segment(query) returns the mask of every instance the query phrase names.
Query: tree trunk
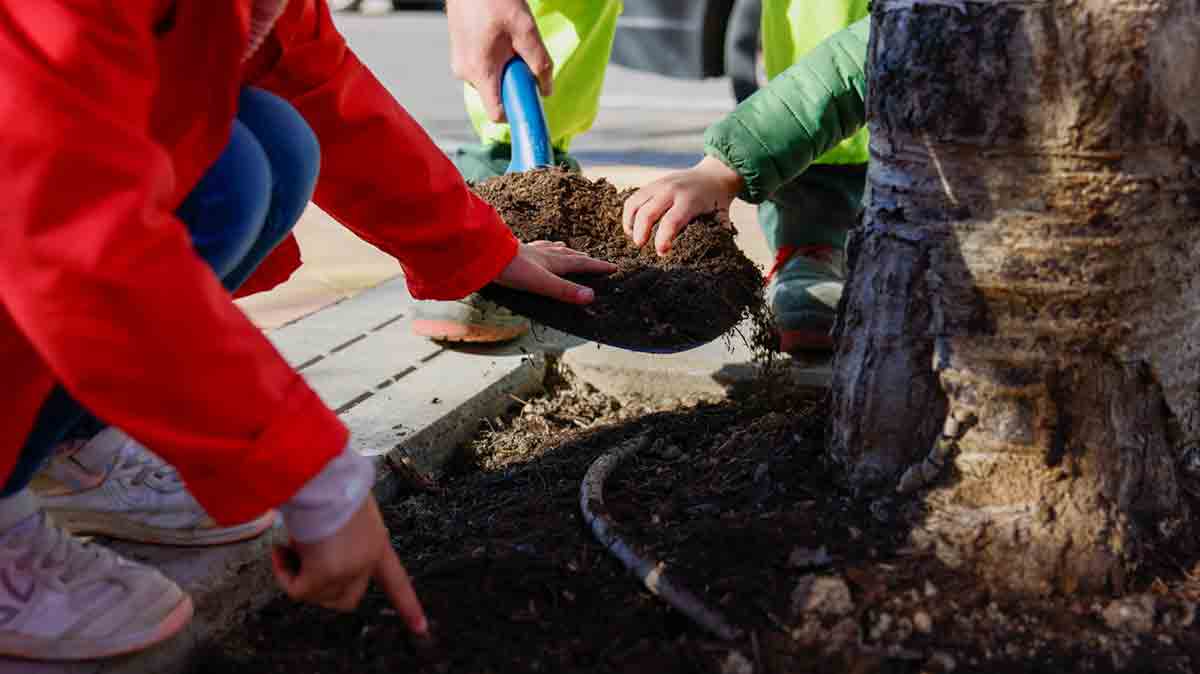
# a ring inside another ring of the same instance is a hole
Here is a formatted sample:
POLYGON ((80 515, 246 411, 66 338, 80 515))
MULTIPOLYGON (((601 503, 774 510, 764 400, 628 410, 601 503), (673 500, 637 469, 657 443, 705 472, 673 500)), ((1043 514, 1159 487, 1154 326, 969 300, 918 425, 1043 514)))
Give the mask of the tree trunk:
POLYGON ((912 534, 946 561, 976 571, 994 587, 1026 592, 1117 589, 1147 548, 1180 533, 1188 517, 1180 486, 1179 455, 1200 440, 1200 16, 1195 0, 1034 1, 875 0, 870 57, 871 168, 864 225, 851 242, 852 275, 846 289, 835 369, 831 451, 856 487, 894 487, 901 472, 926 457, 949 417, 978 420, 960 439, 944 474, 923 492, 928 514, 912 534))

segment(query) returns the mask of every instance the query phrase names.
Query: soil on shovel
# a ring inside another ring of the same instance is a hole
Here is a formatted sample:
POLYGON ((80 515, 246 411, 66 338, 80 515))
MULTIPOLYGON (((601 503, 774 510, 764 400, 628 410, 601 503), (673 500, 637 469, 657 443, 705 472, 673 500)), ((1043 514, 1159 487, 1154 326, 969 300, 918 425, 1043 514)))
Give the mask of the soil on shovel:
POLYGON ((417 648, 383 598, 373 592, 355 614, 340 615, 279 600, 252 618, 247 628, 206 652, 192 674, 337 674, 573 672, 771 674, 807 672, 1193 672, 1200 664, 1200 637, 1194 624, 1200 592, 1200 567, 1170 556, 1140 571, 1133 593, 1122 598, 1062 596, 1028 600, 998 595, 908 543, 907 530, 923 516, 918 501, 893 495, 856 495, 840 488, 822 449, 827 403, 823 393, 768 385, 720 401, 615 399, 560 379, 547 396, 528 401, 510 418, 490 420, 456 472, 436 484, 421 484, 387 511, 388 523, 434 626, 436 645, 417 648), (648 446, 617 469, 604 488, 608 509, 623 536, 664 563, 665 571, 745 631, 736 641, 717 640, 649 593, 592 537, 579 514, 579 482, 594 459, 629 440, 645 436, 648 446))
POLYGON ((622 231, 622 204, 631 191, 621 192, 603 178, 595 181, 555 168, 500 176, 473 187, 478 194, 499 211, 520 241, 528 242, 539 240, 560 241, 577 250, 618 265, 618 271, 611 276, 577 275, 570 278, 597 291, 594 303, 584 307, 540 300, 538 320, 569 332, 568 327, 588 325, 589 337, 616 344, 631 344, 666 349, 683 344, 700 344, 719 337, 762 304, 762 277, 759 268, 736 246, 735 231, 725 214, 713 211, 690 223, 677 238, 669 254, 660 258, 649 245, 639 250, 622 231))

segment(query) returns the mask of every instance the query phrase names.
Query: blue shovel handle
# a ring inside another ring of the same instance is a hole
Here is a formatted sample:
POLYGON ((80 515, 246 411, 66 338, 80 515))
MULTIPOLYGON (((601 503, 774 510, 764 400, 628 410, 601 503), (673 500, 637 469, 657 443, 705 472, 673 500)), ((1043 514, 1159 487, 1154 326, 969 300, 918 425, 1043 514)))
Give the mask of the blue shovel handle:
POLYGON ((502 75, 501 92, 502 103, 511 129, 512 145, 512 157, 507 173, 513 173, 553 165, 553 152, 546 120, 536 80, 528 66, 520 57, 515 57, 506 64, 502 75))

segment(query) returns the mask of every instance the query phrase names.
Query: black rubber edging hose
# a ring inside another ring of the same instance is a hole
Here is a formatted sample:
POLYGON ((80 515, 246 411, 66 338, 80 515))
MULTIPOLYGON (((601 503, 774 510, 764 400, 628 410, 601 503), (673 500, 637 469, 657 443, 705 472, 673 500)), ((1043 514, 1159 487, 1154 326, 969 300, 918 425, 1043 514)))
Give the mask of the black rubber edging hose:
POLYGON ((688 590, 672 581, 666 572, 665 564, 640 553, 617 534, 615 525, 608 513, 603 496, 603 484, 621 461, 642 451, 650 444, 649 434, 643 434, 621 444, 598 458, 591 464, 581 484, 580 503, 584 519, 600 543, 621 561, 632 574, 639 578, 647 589, 710 633, 724 640, 736 640, 743 631, 731 625, 720 612, 710 608, 688 590))

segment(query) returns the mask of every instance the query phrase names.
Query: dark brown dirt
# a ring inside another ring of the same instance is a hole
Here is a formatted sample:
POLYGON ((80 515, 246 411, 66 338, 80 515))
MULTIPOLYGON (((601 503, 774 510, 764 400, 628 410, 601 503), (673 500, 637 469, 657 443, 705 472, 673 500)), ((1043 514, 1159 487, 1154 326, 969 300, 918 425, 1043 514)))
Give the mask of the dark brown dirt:
POLYGON ((685 228, 669 254, 660 258, 650 246, 638 250, 624 234, 620 220, 626 193, 602 179, 594 181, 556 168, 499 176, 474 187, 477 192, 499 211, 521 242, 541 240, 560 241, 577 250, 618 265, 618 271, 610 276, 576 276, 572 279, 596 290, 596 299, 591 305, 580 307, 538 299, 536 305, 512 306, 524 294, 510 293, 489 297, 548 325, 602 342, 666 349, 679 344, 704 343, 722 335, 762 304, 762 273, 735 244, 735 231, 723 212, 705 214, 685 228))
POLYGON ((489 421, 462 468, 433 488, 424 485, 388 510, 389 525, 434 624, 438 643, 429 649, 414 649, 396 617, 375 594, 353 615, 337 615, 279 600, 251 620, 246 630, 208 653, 192 674, 606 672, 758 674, 808 672, 1191 672, 1200 662, 1200 635, 1194 622, 1200 583, 1194 564, 1164 557, 1157 571, 1143 571, 1133 596, 1025 600, 990 594, 982 585, 908 545, 906 531, 922 515, 916 501, 852 494, 840 489, 822 450, 827 403, 821 394, 776 389, 771 397, 746 393, 721 402, 618 400, 561 381, 548 397, 532 400, 510 419, 489 421), (669 572, 746 630, 748 636, 732 644, 715 640, 646 592, 593 539, 579 516, 578 482, 596 456, 642 433, 652 433, 651 447, 619 468, 605 488, 609 509, 626 537, 665 560, 669 572))

